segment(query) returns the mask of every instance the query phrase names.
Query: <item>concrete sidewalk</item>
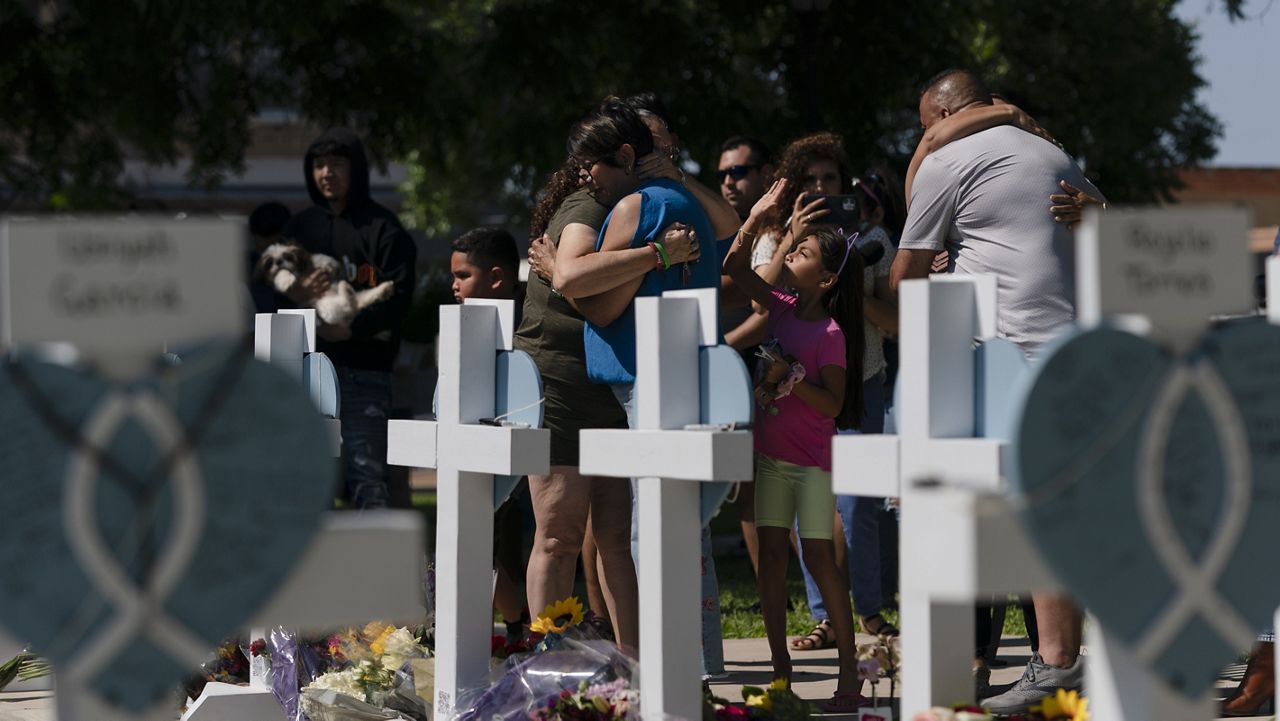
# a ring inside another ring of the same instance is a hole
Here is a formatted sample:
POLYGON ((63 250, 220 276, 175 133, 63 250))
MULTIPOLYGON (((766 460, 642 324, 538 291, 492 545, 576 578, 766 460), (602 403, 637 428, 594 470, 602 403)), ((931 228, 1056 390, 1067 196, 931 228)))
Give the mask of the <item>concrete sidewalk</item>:
MULTIPOLYGON (((727 677, 712 680, 711 689, 716 695, 734 702, 742 700, 741 690, 744 685, 766 687, 772 679, 769 649, 765 639, 739 639, 724 641, 727 677)), ((793 651, 791 657, 793 668, 793 690, 803 699, 817 703, 830 699, 835 691, 838 669, 838 658, 835 649, 818 651, 793 651)), ((994 692, 999 693, 1019 679, 1031 654, 1029 641, 1024 637, 1004 637, 997 662, 1005 665, 992 668, 991 684, 994 692)), ((1218 684, 1224 695, 1237 685, 1244 672, 1244 664, 1235 664, 1227 669, 1218 684)), ((882 679, 875 688, 881 702, 889 694, 889 682, 882 679)), ((907 709, 897 720, 911 721, 913 715, 925 709, 907 709)), ((860 646, 875 641, 873 636, 858 634, 857 641, 860 646)), ((854 719, 855 715, 828 714, 822 717, 832 719, 854 719)), ((864 695, 871 697, 871 688, 861 690, 864 695)), ((1270 715, 1251 717, 1257 719, 1272 719, 1270 715)))

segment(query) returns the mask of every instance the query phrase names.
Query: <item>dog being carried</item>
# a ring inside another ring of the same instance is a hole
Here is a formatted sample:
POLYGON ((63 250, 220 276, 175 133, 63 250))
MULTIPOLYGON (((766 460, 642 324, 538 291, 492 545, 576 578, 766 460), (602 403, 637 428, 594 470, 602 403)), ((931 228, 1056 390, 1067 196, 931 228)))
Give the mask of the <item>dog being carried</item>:
POLYGON ((394 289, 393 281, 384 281, 370 288, 357 291, 344 277, 341 264, 332 256, 311 253, 296 243, 274 243, 264 250, 255 272, 255 279, 268 284, 282 294, 289 295, 302 280, 317 273, 328 280, 327 287, 320 293, 312 298, 311 303, 322 323, 349 331, 352 322, 358 312, 392 297, 394 289))

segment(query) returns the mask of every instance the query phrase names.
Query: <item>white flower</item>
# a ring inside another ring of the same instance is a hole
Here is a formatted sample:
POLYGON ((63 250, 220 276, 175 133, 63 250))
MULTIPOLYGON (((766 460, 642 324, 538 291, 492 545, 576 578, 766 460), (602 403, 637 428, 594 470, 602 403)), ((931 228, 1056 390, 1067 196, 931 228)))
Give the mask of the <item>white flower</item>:
POLYGON ((341 671, 332 671, 322 675, 313 680, 304 690, 334 690, 346 695, 363 700, 365 696, 364 690, 359 686, 360 672, 359 667, 352 667, 341 671))
POLYGON ((425 657, 426 652, 415 637, 405 628, 398 628, 385 639, 385 652, 380 660, 383 667, 392 672, 398 671, 407 659, 425 657))

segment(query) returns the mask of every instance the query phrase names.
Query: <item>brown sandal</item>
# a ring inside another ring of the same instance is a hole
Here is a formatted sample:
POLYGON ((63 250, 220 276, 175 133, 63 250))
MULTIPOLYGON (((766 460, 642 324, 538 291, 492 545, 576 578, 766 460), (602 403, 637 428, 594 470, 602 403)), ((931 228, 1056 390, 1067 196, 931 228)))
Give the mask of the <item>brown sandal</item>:
POLYGON ((834 648, 836 644, 834 633, 828 620, 822 620, 805 636, 792 639, 790 645, 793 650, 804 651, 820 650, 834 648))
POLYGON ((885 620, 881 614, 877 613, 870 616, 862 617, 860 620, 861 628, 865 633, 881 637, 895 637, 900 635, 900 630, 885 620))

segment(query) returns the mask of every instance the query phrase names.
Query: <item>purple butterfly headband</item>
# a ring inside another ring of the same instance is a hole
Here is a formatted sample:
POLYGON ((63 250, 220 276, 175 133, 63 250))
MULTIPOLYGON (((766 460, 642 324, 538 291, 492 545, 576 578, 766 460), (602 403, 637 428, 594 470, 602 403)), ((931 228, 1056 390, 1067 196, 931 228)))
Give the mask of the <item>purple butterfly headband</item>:
POLYGON ((856 231, 846 235, 842 228, 838 228, 836 232, 846 243, 846 251, 839 267, 836 273, 837 277, 841 275, 846 265, 853 247, 855 247, 857 239, 859 238, 859 233, 856 231))

